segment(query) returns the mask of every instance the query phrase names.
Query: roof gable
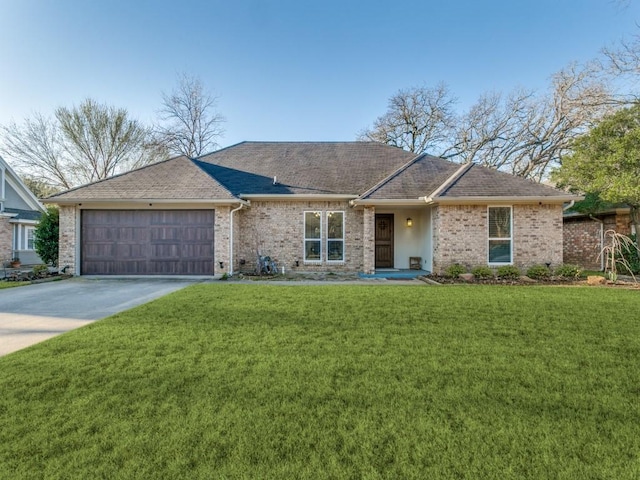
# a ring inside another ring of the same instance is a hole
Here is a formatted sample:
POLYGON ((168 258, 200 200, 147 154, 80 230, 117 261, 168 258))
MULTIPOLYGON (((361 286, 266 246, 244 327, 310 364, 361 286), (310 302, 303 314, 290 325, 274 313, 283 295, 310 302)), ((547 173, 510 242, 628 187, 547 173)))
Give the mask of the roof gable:
POLYGON ((4 170, 4 175, 0 175, 0 181, 2 181, 6 184, 0 186, 0 198, 3 191, 6 198, 8 189, 8 185, 22 201, 24 205, 12 205, 7 201, 3 208, 17 208, 26 211, 23 207, 26 206, 32 209, 36 212, 45 212, 45 208, 33 193, 24 183, 21 179, 8 163, 0 156, 0 169, 4 170))
POLYGON ((427 155, 421 155, 399 169, 361 197, 363 199, 416 199, 428 195, 439 187, 458 169, 459 165, 440 158, 427 155))
POLYGON ((234 196, 216 180, 202 171, 194 161, 185 156, 180 156, 144 167, 48 197, 49 202, 64 201, 95 200, 101 201, 112 200, 235 200, 234 196))

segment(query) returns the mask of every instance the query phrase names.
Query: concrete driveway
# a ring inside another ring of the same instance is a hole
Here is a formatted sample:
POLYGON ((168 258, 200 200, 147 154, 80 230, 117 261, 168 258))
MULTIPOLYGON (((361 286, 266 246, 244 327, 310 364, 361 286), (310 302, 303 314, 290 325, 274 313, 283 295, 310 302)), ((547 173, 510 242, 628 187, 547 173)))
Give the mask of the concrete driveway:
POLYGON ((196 279, 168 279, 164 278, 152 279, 96 279, 74 278, 68 280, 44 283, 0 290, 0 356, 13 352, 105 317, 147 302, 200 281, 196 279))

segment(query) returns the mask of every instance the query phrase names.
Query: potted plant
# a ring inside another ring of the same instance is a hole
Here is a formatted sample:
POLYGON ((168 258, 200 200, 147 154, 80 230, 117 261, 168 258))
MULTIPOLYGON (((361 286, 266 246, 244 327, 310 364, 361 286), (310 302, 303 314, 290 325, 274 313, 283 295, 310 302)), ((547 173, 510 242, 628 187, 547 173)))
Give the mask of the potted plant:
POLYGON ((21 266, 21 262, 18 256, 16 256, 12 258, 10 262, 10 267, 13 268, 18 268, 21 266))

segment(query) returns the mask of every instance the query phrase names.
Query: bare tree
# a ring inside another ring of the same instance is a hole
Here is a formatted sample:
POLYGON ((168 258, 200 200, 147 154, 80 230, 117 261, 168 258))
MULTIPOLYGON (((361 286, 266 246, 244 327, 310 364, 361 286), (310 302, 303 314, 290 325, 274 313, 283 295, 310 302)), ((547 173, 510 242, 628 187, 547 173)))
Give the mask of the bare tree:
POLYGON ((55 120, 36 113, 32 118, 26 118, 21 126, 13 122, 6 126, 0 127, 2 134, 2 144, 0 148, 4 154, 12 159, 12 163, 18 171, 29 172, 30 176, 47 184, 65 189, 70 188, 79 182, 68 168, 68 162, 64 154, 63 141, 60 130, 55 120))
POLYGON ((540 94, 524 89, 516 89, 506 95, 498 92, 484 94, 462 115, 456 116, 453 108, 455 100, 443 84, 435 88, 417 87, 400 91, 390 98, 388 111, 376 120, 372 128, 359 134, 359 139, 373 140, 400 147, 415 153, 425 152, 462 162, 473 162, 539 181, 546 178, 551 167, 558 165, 576 137, 584 132, 615 106, 606 82, 596 62, 581 66, 571 65, 554 75, 548 92, 540 94))
POLYGON ((610 92, 606 84, 597 74, 597 65, 590 64, 582 67, 571 65, 553 76, 549 92, 538 96, 533 91, 515 90, 506 96, 496 93, 483 95, 459 121, 451 147, 444 152, 443 156, 465 162, 473 162, 539 181, 547 176, 551 168, 560 164, 562 157, 569 152, 575 139, 584 133, 613 108, 610 92))
POLYGON ((126 110, 100 104, 91 99, 86 99, 78 107, 56 109, 55 118, 48 118, 36 113, 32 119, 26 119, 21 126, 14 122, 5 127, 1 127, 3 143, 1 149, 13 162, 19 172, 54 188, 68 189, 81 184, 96 181, 158 160, 159 152, 148 147, 150 131, 135 120, 130 119, 126 110))
POLYGON ((453 108, 456 101, 445 84, 440 84, 433 88, 424 86, 411 88, 398 91, 389 101, 387 112, 375 120, 372 127, 359 133, 358 139, 376 141, 399 147, 418 154, 442 148, 443 144, 448 142, 455 117, 453 108))
POLYGON ((22 181, 37 198, 44 198, 59 192, 60 190, 59 188, 53 187, 48 183, 34 178, 29 176, 22 175, 21 178, 22 181))
POLYGON ((217 98, 212 96, 207 92, 199 79, 184 74, 180 77, 178 87, 170 94, 163 93, 163 106, 160 112, 161 124, 156 127, 156 143, 165 146, 171 154, 182 154, 191 157, 196 157, 213 150, 218 146, 217 140, 224 134, 223 125, 225 118, 216 111, 217 98))

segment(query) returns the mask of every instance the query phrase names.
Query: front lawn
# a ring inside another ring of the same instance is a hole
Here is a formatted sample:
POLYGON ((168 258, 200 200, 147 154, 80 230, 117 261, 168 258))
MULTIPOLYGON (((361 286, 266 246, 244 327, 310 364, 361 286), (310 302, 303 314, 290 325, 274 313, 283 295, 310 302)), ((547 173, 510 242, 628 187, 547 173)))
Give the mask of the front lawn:
POLYGON ((237 479, 409 478, 527 479, 639 479, 640 473, 640 293, 636 290, 565 287, 298 286, 213 284, 199 285, 0 359, 0 478, 237 479))
POLYGON ((31 284, 31 282, 25 281, 12 281, 0 280, 0 289, 16 287, 31 284))

